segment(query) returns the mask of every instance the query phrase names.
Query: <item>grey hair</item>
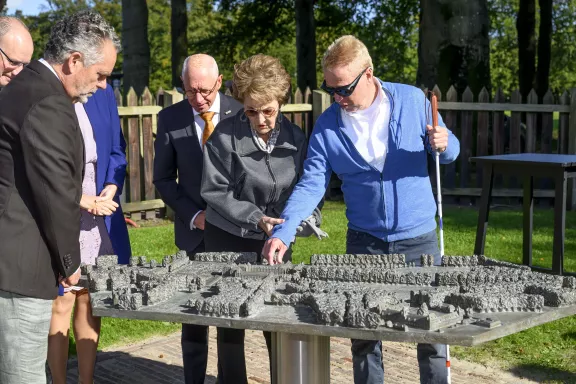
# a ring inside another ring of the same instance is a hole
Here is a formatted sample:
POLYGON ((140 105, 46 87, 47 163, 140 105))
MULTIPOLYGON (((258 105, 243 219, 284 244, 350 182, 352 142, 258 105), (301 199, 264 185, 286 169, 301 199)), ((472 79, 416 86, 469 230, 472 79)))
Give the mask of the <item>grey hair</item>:
POLYGON ((93 11, 87 10, 82 11, 66 16, 58 21, 53 27, 44 52, 44 57, 50 64, 63 64, 73 52, 80 52, 83 56, 83 64, 88 67, 103 60, 102 45, 105 40, 111 40, 118 52, 121 48, 120 41, 113 27, 99 14, 93 11))
POLYGON ((28 27, 25 25, 23 21, 16 17, 8 16, 0 16, 0 38, 1 38, 10 31, 10 30, 14 23, 20 24, 21 25, 28 31, 29 31, 28 27))

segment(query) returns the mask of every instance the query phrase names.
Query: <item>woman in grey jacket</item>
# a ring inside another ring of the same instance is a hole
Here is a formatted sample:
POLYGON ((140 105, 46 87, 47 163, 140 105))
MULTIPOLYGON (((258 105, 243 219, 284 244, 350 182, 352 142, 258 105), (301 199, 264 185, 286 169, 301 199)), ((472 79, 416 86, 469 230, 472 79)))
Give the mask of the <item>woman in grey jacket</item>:
MULTIPOLYGON (((203 177, 201 193, 207 204, 204 238, 206 252, 255 252, 259 255, 274 225, 283 222, 278 218, 301 174, 306 153, 307 140, 301 129, 282 116, 279 108, 289 100, 290 77, 278 59, 260 54, 251 57, 235 67, 233 81, 233 96, 245 105, 235 117, 221 121, 205 144, 203 177)), ((235 383, 247 383, 244 350, 244 330, 218 328, 218 382, 222 384, 235 383)), ((269 352, 271 346, 269 332, 264 332, 269 352)))

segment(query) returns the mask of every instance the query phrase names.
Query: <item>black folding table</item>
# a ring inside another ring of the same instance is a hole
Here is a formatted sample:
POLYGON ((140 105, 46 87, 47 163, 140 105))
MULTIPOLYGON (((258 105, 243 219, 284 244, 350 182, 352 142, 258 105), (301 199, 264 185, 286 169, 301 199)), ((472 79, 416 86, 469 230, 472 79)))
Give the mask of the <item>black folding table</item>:
POLYGON ((482 188, 474 253, 478 255, 484 254, 485 243, 494 177, 495 173, 511 174, 523 181, 523 263, 535 270, 561 275, 565 274, 572 275, 576 274, 564 272, 564 246, 567 191, 567 179, 576 177, 576 155, 539 154, 535 153, 524 153, 522 154, 515 154, 472 157, 470 161, 482 165, 483 173, 482 188), (532 266, 532 246, 534 181, 535 177, 553 178, 555 185, 554 220, 554 227, 552 269, 532 266))

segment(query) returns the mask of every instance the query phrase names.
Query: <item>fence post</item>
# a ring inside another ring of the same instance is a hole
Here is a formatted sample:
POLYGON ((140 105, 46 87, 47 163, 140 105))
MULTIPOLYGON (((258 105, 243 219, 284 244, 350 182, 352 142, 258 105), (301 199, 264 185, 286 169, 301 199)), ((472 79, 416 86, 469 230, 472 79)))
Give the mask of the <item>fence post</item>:
MULTIPOLYGON (((128 139, 127 137, 128 160, 129 190, 130 202, 139 202, 141 199, 140 157, 140 145, 139 122, 138 116, 128 118, 128 139)), ((127 106, 138 106, 138 98, 134 90, 131 86, 127 96, 127 106)))
MULTIPOLYGON (((142 117, 142 128, 141 132, 143 145, 143 149, 142 153, 144 166, 144 198, 147 200, 153 200, 155 197, 155 188, 153 184, 153 157, 154 153, 153 144, 153 127, 152 116, 146 115, 142 117)), ((142 106, 153 105, 153 97, 147 86, 142 94, 142 106)), ((155 211, 146 211, 146 219, 150 219, 155 217, 155 211)))
MULTIPOLYGON (((570 94, 571 92, 570 113, 569 117, 568 146, 568 153, 573 155, 576 154, 576 88, 572 88, 570 94)), ((567 206, 569 210, 576 210, 576 180, 573 178, 569 179, 568 190, 567 206)))
MULTIPOLYGON (((568 139, 569 121, 570 113, 559 113, 559 121, 558 144, 558 154, 568 154, 568 139)), ((566 89, 560 98, 560 105, 570 105, 570 96, 566 89)))
MULTIPOLYGON (((473 137, 472 139, 473 129, 473 115, 472 111, 461 111, 461 137, 460 141, 461 145, 460 158, 460 188, 468 188, 470 184, 470 168, 469 159, 472 155, 473 137)), ((473 94, 470 88, 467 86, 462 96, 462 102, 467 103, 473 102, 473 94)))
MULTIPOLYGON (((444 166, 445 174, 444 180, 444 184, 446 188, 454 188, 456 184, 456 162, 454 161, 444 166)), ((450 129, 457 138, 460 138, 460 131, 459 127, 457 123, 457 111, 446 111, 444 114, 444 121, 448 129, 450 129)), ((448 102, 458 102, 458 97, 457 92, 454 86, 450 86, 450 87, 446 94, 445 100, 448 102)))
MULTIPOLYGON (((489 129, 489 122, 490 112, 486 111, 479 111, 477 115, 476 155, 477 156, 484 156, 488 155, 489 129)), ((490 103, 490 96, 487 89, 484 86, 478 96, 478 103, 490 103)), ((476 166, 476 183, 478 187, 482 187, 483 171, 482 165, 478 163, 476 166)))
MULTIPOLYGON (((312 110, 313 118, 313 125, 320 115, 329 107, 331 103, 330 96, 326 93, 315 89, 312 93, 312 98, 313 112, 312 110)), ((313 129, 313 127, 310 128, 313 129)))
MULTIPOLYGON (((312 131, 313 124, 312 117, 312 113, 305 113, 304 115, 303 113, 305 128, 304 132, 305 132, 307 138, 309 138, 312 131)), ((304 103, 312 104, 312 93, 311 88, 307 87, 304 93, 304 97, 303 102, 304 103)))
MULTIPOLYGON (((303 96, 302 91, 298 88, 297 88, 293 98, 293 103, 296 104, 301 104, 305 101, 303 101, 303 96)), ((305 129, 302 125, 302 114, 300 113, 294 113, 293 116, 292 122, 302 129, 305 129)))
MULTIPOLYGON (((536 144, 537 124, 537 120, 538 114, 529 112, 526 115, 526 135, 524 152, 528 153, 532 153, 536 152, 536 144)), ((538 96, 534 89, 532 89, 529 94, 527 98, 527 104, 538 104, 538 96)))

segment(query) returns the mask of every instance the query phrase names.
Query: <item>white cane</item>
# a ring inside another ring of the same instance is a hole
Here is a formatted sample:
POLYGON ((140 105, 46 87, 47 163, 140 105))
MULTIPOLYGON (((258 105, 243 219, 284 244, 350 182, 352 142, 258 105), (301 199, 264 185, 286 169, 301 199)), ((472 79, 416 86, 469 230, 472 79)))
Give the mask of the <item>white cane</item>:
MULTIPOLYGON (((440 154, 437 150, 435 153, 436 180, 438 215, 439 219, 439 223, 440 253, 441 257, 444 256, 444 240, 443 231, 442 208, 441 180, 440 167, 440 154)), ((433 126, 435 128, 438 124, 438 109, 437 98, 435 94, 432 94, 431 99, 432 116, 433 126)), ((447 383, 451 384, 450 350, 448 343, 446 346, 446 357, 447 379, 447 383)))

